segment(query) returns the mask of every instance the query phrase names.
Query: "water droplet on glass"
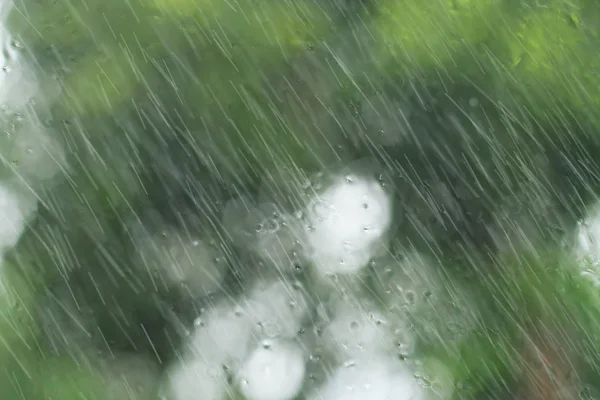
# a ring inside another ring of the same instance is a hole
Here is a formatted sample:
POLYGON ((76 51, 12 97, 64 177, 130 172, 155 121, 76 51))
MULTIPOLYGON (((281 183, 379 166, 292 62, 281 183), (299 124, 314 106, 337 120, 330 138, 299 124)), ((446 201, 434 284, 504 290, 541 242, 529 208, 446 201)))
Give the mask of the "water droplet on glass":
POLYGON ((272 346, 270 341, 263 341, 262 346, 263 348, 268 350, 271 349, 271 345, 272 346))
POLYGON ((264 225, 266 230, 271 233, 274 233, 280 230, 280 225, 278 221, 274 219, 268 219, 265 223, 264 225))

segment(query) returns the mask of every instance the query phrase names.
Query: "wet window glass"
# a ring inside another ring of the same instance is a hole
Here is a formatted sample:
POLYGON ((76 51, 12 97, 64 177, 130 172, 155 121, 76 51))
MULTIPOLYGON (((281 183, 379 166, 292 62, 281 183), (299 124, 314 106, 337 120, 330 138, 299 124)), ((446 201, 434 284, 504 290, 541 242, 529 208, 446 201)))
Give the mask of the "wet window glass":
POLYGON ((583 0, 0 0, 0 398, 10 400, 509 400, 600 399, 600 53, 600 2, 583 0))

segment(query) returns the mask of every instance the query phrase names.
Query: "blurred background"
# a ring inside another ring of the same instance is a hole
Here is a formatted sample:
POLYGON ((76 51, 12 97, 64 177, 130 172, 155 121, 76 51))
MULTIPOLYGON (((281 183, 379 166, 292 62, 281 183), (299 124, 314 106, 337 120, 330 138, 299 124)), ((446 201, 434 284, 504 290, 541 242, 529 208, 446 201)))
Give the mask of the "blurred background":
POLYGON ((0 0, 0 398, 8 400, 486 400, 600 399, 600 83, 600 2, 585 0, 0 0))

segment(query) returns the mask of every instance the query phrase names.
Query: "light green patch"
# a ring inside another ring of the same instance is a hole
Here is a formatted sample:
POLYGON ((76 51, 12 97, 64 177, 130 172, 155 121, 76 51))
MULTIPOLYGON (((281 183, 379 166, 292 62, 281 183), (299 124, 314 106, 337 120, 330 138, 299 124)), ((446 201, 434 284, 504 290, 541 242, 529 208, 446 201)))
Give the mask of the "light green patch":
POLYGON ((460 61, 453 59, 457 51, 467 46, 472 46, 485 41, 490 33, 495 31, 502 24, 499 2, 495 0, 463 0, 393 1, 389 0, 382 3, 379 14, 373 21, 373 29, 381 39, 383 54, 388 53, 395 59, 414 68, 423 69, 438 67, 449 68, 460 61))
POLYGON ((100 59, 96 56, 87 58, 79 64, 73 74, 68 77, 65 84, 63 99, 74 115, 83 115, 87 113, 102 114, 114 112, 120 108, 127 99, 131 99, 136 89, 140 85, 142 78, 139 68, 143 61, 139 58, 135 59, 123 51, 116 51, 100 59))

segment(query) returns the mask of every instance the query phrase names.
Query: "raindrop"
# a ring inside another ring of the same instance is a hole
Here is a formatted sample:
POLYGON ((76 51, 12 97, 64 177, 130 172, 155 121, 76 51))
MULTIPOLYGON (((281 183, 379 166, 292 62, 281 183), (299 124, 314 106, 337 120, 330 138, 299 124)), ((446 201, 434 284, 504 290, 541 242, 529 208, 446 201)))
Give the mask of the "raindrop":
POLYGON ((479 100, 477 98, 473 97, 469 99, 469 105, 472 107, 477 107, 479 104, 479 100))
POLYGON ((266 230, 271 233, 274 233, 280 230, 280 225, 278 221, 274 219, 268 219, 264 225, 266 230))
POLYGON ((200 318, 196 318, 194 321, 194 326, 197 327, 204 327, 204 321, 200 318))
POLYGON ((590 400, 597 399, 597 393, 591 386, 587 385, 580 390, 579 394, 579 398, 582 400, 590 400))

